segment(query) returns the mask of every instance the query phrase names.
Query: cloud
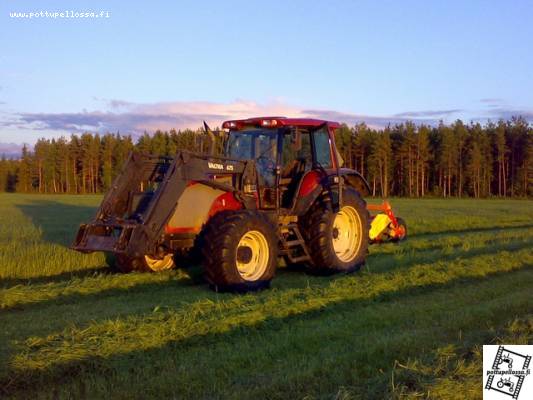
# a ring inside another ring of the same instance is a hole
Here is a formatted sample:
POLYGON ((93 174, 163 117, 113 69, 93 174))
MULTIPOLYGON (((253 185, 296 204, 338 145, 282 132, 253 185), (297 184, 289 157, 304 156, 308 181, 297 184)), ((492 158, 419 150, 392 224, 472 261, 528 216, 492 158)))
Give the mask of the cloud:
POLYGON ((437 117, 443 117, 458 113, 465 111, 461 109, 450 109, 448 110, 431 110, 403 112, 393 115, 396 117, 414 118, 437 117))
POLYGON ((483 98, 479 100, 482 103, 503 103, 503 100, 500 98, 483 98))
POLYGON ((119 108, 128 107, 132 106, 134 103, 122 100, 115 100, 113 99, 108 101, 108 105, 112 108, 115 109, 119 108))
POLYGON ((499 108, 495 108, 490 110, 490 115, 497 119, 509 120, 513 117, 520 117, 524 118, 527 122, 533 122, 533 109, 517 109, 501 107, 499 108))
MULTIPOLYGON (((173 127, 184 127, 197 126, 202 122, 188 115, 170 114, 144 114, 128 112, 123 113, 105 112, 96 111, 94 112, 66 113, 24 113, 18 114, 18 127, 25 126, 37 130, 48 130, 72 132, 93 131, 118 131, 134 133, 141 133, 145 130, 166 129, 173 127)), ((210 117, 207 115, 201 115, 200 118, 205 117, 210 117)))
POLYGON ((181 129, 190 128, 195 129, 199 127, 204 120, 215 126, 227 119, 244 118, 256 115, 279 115, 304 116, 296 109, 277 102, 263 105, 258 103, 240 100, 229 103, 197 102, 165 102, 146 104, 141 104, 118 100, 108 100, 107 105, 112 111, 85 111, 73 113, 18 113, 0 121, 0 126, 37 130, 48 130, 66 132, 99 131, 120 131, 126 133, 140 134, 144 131, 167 130, 173 128, 181 129))
POLYGON ((189 102, 182 101, 150 103, 135 103, 116 99, 110 100, 98 99, 105 101, 107 111, 86 111, 66 113, 23 113, 12 114, 0 120, 0 126, 24 129, 54 131, 61 133, 77 133, 85 131, 98 132, 119 132, 136 135, 157 130, 199 128, 204 120, 211 126, 219 126, 224 120, 246 118, 256 116, 277 116, 317 118, 342 122, 351 125, 363 122, 377 128, 410 120, 416 123, 436 124, 440 118, 462 111, 457 109, 436 111, 417 111, 405 112, 388 116, 378 116, 319 109, 307 109, 287 104, 281 101, 273 101, 266 103, 260 103, 240 99, 226 103, 219 103, 203 101, 189 102))
POLYGON ((493 109, 496 108, 502 107, 505 103, 505 101, 503 99, 499 98, 483 98, 479 100, 480 102, 486 105, 486 107, 493 108, 493 109))
POLYGON ((375 128, 382 128, 388 125, 400 124, 408 121, 412 121, 416 123, 436 124, 439 121, 435 119, 425 119, 407 118, 395 116, 375 116, 371 115, 347 113, 329 110, 304 110, 305 116, 315 118, 336 121, 350 125, 358 124, 364 122, 369 126, 375 128))
POLYGON ((0 142, 0 156, 5 156, 8 158, 13 158, 18 157, 20 156, 23 145, 12 143, 4 143, 0 142))

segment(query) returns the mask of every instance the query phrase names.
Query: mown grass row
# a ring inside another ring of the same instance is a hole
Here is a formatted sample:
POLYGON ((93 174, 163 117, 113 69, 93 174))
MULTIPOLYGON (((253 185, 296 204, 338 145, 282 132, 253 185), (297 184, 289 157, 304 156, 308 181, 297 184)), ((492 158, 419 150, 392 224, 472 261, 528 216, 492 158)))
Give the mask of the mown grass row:
MULTIPOLYGON (((374 273, 391 268, 391 265, 404 266, 416 262, 430 262, 436 258, 453 258, 459 256, 470 256, 490 251, 492 247, 501 248, 506 245, 510 250, 528 243, 533 236, 533 228, 519 228, 495 233, 489 232, 478 234, 467 234, 460 237, 453 236, 434 241, 427 239, 414 239, 402 246, 383 246, 384 250, 379 252, 376 257, 370 257, 366 268, 374 273)), ((96 294, 105 295, 105 291, 127 290, 142 285, 186 281, 192 281, 186 271, 178 270, 174 272, 161 274, 130 274, 126 276, 120 274, 100 273, 57 282, 20 284, 4 289, 0 289, 0 309, 19 309, 28 304, 37 303, 73 296, 82 296, 96 294)))
MULTIPOLYGON (((44 278, 56 276, 60 278, 79 275, 84 276, 83 272, 89 269, 97 271, 107 264, 102 253, 82 254, 71 251, 68 247, 72 242, 79 223, 88 221, 92 218, 102 196, 71 196, 0 194, 0 288, 29 281, 38 282, 44 278)), ((448 234, 459 235, 466 233, 499 232, 520 227, 533 227, 533 202, 512 200, 437 200, 433 199, 417 200, 393 199, 392 203, 396 211, 408 219, 410 234, 428 241, 438 241, 448 234)), ((373 203, 379 200, 368 200, 373 203)))
POLYGON ((43 338, 33 337, 26 340, 19 346, 18 353, 9 364, 17 375, 28 376, 34 371, 42 371, 61 364, 71 369, 71 364, 99 358, 105 359, 115 355, 158 348, 172 341, 182 341, 195 336, 225 333, 237 328, 255 326, 271 319, 281 319, 325 308, 334 303, 366 300, 431 285, 443 285, 459 279, 483 277, 495 273, 508 272, 533 265, 533 255, 529 248, 512 252, 501 251, 493 254, 462 259, 447 263, 419 264, 404 270, 380 275, 353 276, 333 282, 327 287, 286 290, 282 292, 273 292, 268 296, 262 298, 251 295, 233 298, 227 301, 197 301, 177 310, 159 310, 148 315, 101 322, 81 328, 70 328, 60 333, 43 338), (497 256, 501 261, 497 264, 490 262, 497 256))
POLYGON ((91 219, 100 200, 100 196, 59 196, 45 195, 41 196, 12 194, 0 194, 0 287, 8 285, 12 282, 23 282, 28 279, 57 275, 63 273, 73 273, 91 268, 96 268, 105 265, 105 256, 99 252, 85 255, 71 251, 68 247, 72 242, 78 226, 81 222, 91 219))
MULTIPOLYGON (((423 384, 430 384, 433 379, 421 375, 420 386, 414 386, 410 375, 397 375, 393 381, 392 376, 397 361, 406 366, 413 360, 430 365, 436 348, 452 345, 462 349, 469 349, 482 343, 489 343, 500 334, 500 330, 530 307, 529 291, 524 288, 516 290, 517 282, 533 282, 533 271, 529 269, 492 276, 487 279, 469 279, 435 288, 430 287, 410 293, 399 292, 385 299, 361 303, 343 302, 302 314, 294 314, 286 318, 265 320, 260 325, 240 326, 225 333, 210 334, 150 349, 136 349, 124 354, 114 354, 107 357, 93 356, 22 375, 16 375, 2 382, 9 395, 23 397, 29 394, 38 398, 89 397, 101 398, 111 395, 118 398, 156 397, 169 398, 303 398, 334 398, 340 390, 351 398, 378 399, 393 397, 395 390, 428 390, 423 384), (513 290, 513 298, 507 295, 513 290)), ((462 383, 458 380, 455 390, 461 394, 462 383)), ((480 383, 476 395, 468 398, 481 398, 480 383)), ((436 369, 434 378, 442 375, 436 369)), ((123 342, 129 342, 132 337, 125 337, 123 342)), ((85 337, 89 341, 98 339, 85 337)))
MULTIPOLYGON (((483 349, 481 345, 475 345, 471 347, 463 348, 453 344, 449 344, 435 350, 427 360, 411 359, 403 364, 399 361, 395 363, 391 378, 392 394, 395 399, 412 399, 429 398, 455 400, 482 398, 480 391, 480 378, 483 373, 483 358, 482 353, 483 349)), ((487 344, 506 344, 525 345, 533 343, 533 314, 527 314, 512 321, 487 344)))

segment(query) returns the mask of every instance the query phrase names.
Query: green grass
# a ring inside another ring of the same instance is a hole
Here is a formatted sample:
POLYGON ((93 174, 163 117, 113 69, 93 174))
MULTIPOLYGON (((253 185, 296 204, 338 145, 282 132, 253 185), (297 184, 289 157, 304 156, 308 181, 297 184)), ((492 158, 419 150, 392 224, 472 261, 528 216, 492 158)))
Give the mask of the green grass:
POLYGON ((372 399, 395 398, 482 398, 481 344, 533 342, 533 202, 504 200, 393 200, 393 205, 409 224, 409 240, 399 245, 389 244, 371 247, 366 267, 358 274, 329 277, 318 277, 281 267, 270 290, 248 295, 216 294, 198 279, 198 271, 175 270, 161 274, 111 274, 102 254, 83 255, 67 249, 80 222, 91 218, 101 198, 96 196, 37 196, 0 194, 0 397, 13 398, 291 398, 372 399))

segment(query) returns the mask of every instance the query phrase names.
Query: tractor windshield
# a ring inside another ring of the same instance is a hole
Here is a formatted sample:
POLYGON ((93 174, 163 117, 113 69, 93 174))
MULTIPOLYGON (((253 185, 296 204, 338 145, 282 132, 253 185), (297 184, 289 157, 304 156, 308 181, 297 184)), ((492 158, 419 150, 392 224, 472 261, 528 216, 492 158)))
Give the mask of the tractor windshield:
POLYGON ((231 131, 229 135, 229 139, 227 143, 226 152, 226 157, 243 160, 255 160, 258 172, 263 178, 267 186, 273 186, 275 178, 275 171, 277 155, 277 130, 269 129, 252 129, 254 130, 235 131, 231 131))
POLYGON ((264 156, 268 157, 271 156, 275 159, 276 154, 277 130, 259 130, 231 131, 230 133, 226 151, 228 157, 242 160, 251 159, 255 159, 264 156))

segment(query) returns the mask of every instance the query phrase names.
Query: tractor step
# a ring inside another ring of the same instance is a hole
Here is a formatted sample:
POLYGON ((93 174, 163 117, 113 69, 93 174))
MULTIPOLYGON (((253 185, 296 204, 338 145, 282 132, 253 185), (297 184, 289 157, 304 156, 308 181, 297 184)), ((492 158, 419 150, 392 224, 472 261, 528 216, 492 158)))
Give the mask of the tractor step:
POLYGON ((295 247, 306 243, 302 240, 289 240, 291 241, 286 241, 285 243, 288 248, 295 247))
POLYGON ((282 253, 287 256, 288 260, 293 264, 311 261, 311 259, 305 241, 296 223, 289 223, 289 224, 280 226, 282 250, 282 253))
POLYGON ((309 256, 307 255, 303 255, 305 256, 293 257, 289 257, 291 263, 300 263, 304 262, 309 261, 311 260, 309 256))

